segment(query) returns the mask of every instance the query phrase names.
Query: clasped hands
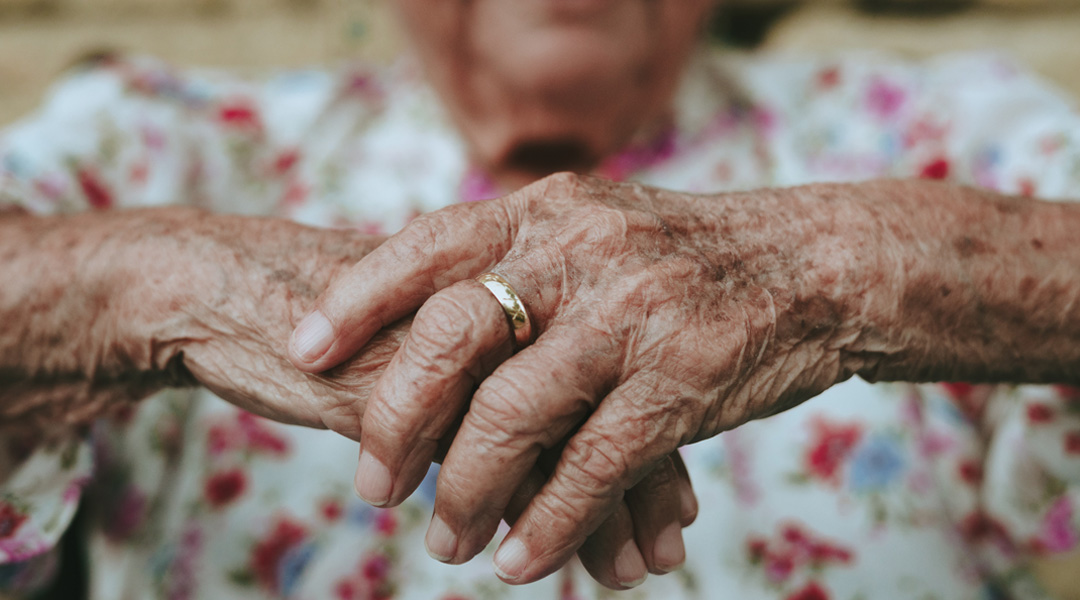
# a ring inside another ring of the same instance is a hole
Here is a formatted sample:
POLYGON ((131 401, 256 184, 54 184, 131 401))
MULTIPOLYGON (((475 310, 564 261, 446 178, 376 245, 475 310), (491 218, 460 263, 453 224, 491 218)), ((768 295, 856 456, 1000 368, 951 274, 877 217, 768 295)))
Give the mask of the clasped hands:
POLYGON ((841 351, 851 314, 864 308, 843 300, 858 296, 845 276, 852 263, 853 228, 838 227, 838 220, 859 218, 842 203, 799 192, 698 196, 558 174, 502 199, 454 206, 419 218, 334 279, 290 339, 289 357, 300 370, 318 374, 363 353, 368 340, 415 312, 411 327, 371 392, 362 414, 357 491, 374 506, 394 506, 413 493, 433 460, 441 460, 433 518, 425 539, 430 554, 447 563, 465 563, 491 541, 502 518, 513 526, 494 556, 495 571, 505 582, 528 583, 554 572, 576 553, 600 583, 616 589, 636 586, 647 574, 675 570, 686 558, 680 529, 694 520, 698 508, 677 448, 791 406, 850 376, 859 366, 841 351), (515 353, 504 311, 475 276, 494 271, 510 281, 527 306, 535 332, 533 342, 515 353))

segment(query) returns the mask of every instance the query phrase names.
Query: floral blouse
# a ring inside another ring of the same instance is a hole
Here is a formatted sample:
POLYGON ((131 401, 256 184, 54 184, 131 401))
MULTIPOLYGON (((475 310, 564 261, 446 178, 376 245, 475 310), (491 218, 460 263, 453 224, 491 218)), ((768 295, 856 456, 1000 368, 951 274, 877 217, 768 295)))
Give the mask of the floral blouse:
MULTIPOLYGON (((155 598, 434 599, 736 598, 750 600, 1038 598, 1046 596, 1028 568, 1031 557, 1080 546, 1080 391, 1050 386, 872 385, 855 378, 788 412, 755 422, 683 450, 702 507, 697 522, 686 530, 688 561, 682 570, 618 595, 601 588, 575 562, 538 583, 515 588, 501 583, 490 570, 491 551, 463 566, 446 566, 427 557, 422 542, 432 507, 436 469, 403 507, 381 510, 364 505, 351 490, 357 445, 332 433, 280 425, 241 411, 203 390, 170 390, 54 444, 8 435, 0 444, 0 583, 12 592, 38 589, 58 573, 58 543, 80 505, 93 599, 155 598)), ((59 83, 39 112, 0 135, 0 204, 51 213, 182 203, 236 213, 280 216, 311 224, 391 233, 421 212, 498 193, 483 173, 469 165, 464 145, 414 63, 404 60, 391 67, 288 72, 252 81, 208 71, 181 71, 146 58, 116 58, 84 67, 59 83)), ((1001 57, 959 54, 916 65, 873 54, 838 57, 729 56, 701 53, 688 73, 665 129, 635 142, 597 169, 601 175, 698 193, 891 176, 945 179, 1017 194, 1080 199, 1080 120, 1076 105, 1001 57)))

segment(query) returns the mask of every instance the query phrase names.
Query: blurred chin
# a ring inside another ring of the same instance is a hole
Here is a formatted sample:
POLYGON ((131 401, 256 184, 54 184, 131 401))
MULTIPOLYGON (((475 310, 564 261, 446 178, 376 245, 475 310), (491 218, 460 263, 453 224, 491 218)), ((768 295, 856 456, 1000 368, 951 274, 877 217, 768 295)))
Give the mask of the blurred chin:
POLYGON ((481 68, 490 69, 492 74, 521 93, 549 98, 565 94, 579 94, 590 89, 602 90, 629 83, 636 71, 649 58, 651 38, 647 12, 641 0, 495 0, 478 3, 478 13, 489 11, 488 16, 477 14, 473 39, 475 56, 481 68))
POLYGON ((588 102, 594 98, 598 100, 611 93, 618 93, 620 87, 634 84, 639 79, 638 72, 643 69, 640 53, 624 40, 620 43, 589 31, 561 31, 539 34, 527 43, 506 51, 492 65, 506 84, 523 94, 553 100, 563 97, 573 97, 577 101, 588 102))

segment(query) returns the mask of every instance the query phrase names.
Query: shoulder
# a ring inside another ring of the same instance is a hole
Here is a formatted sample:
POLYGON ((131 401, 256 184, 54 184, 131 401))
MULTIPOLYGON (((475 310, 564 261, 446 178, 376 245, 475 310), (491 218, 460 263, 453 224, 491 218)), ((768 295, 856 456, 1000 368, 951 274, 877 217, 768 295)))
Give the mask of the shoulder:
POLYGON ((844 180, 878 177, 921 177, 945 178, 1009 192, 1060 194, 1066 191, 1058 181, 1069 168, 1063 152, 1049 168, 1034 164, 1049 139, 1074 140, 1057 146, 1075 145, 1080 126, 1074 101, 1009 57, 993 53, 951 54, 920 61, 874 52, 850 53, 812 56, 770 55, 727 57, 725 64, 740 89, 759 110, 769 115, 772 148, 781 158, 797 164, 793 183, 819 179, 844 180))

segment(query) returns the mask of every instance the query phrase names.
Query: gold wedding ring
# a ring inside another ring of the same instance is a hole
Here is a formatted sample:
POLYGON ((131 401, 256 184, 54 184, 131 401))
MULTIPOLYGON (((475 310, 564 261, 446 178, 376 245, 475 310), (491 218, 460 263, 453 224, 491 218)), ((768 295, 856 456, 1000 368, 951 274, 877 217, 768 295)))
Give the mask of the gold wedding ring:
POLYGON ((511 328, 516 349, 524 348, 531 340, 532 328, 530 319, 522 301, 507 280, 497 274, 488 272, 478 276, 476 280, 487 288, 496 298, 506 315, 511 328))

